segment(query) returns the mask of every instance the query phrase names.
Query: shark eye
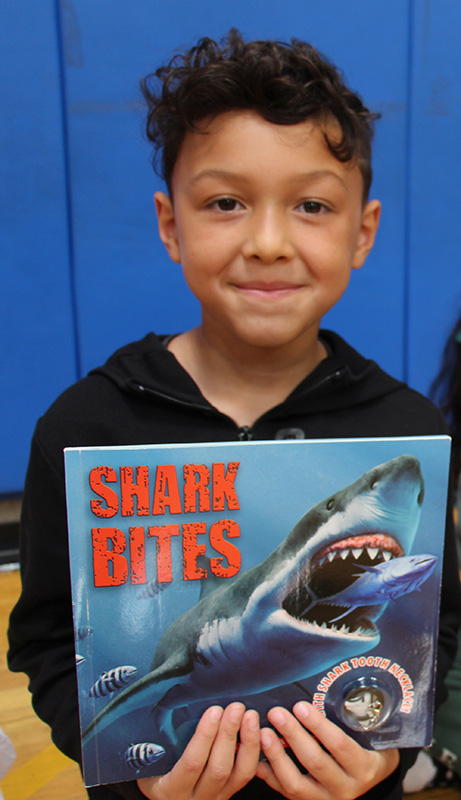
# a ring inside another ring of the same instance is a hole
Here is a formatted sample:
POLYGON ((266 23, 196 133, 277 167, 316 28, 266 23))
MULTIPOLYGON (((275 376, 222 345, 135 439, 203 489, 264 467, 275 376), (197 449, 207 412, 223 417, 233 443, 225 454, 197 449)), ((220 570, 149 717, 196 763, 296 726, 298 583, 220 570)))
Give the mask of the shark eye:
POLYGON ((326 506, 327 510, 331 510, 334 506, 334 498, 330 498, 327 503, 326 506))
POLYGON ((370 489, 375 489, 378 483, 378 479, 376 478, 372 480, 370 485, 370 489))

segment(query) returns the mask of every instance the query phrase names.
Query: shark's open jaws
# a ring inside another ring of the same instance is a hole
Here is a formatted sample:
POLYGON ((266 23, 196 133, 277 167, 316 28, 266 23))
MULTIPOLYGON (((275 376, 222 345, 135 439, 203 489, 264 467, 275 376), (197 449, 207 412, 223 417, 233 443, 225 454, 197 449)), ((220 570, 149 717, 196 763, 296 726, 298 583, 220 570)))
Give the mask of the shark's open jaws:
POLYGON ((119 694, 90 722, 83 735, 84 744, 97 732, 137 708, 153 709, 155 722, 171 741, 175 741, 172 715, 175 709, 198 702, 235 698, 261 692, 306 678, 340 660, 368 651, 379 642, 378 620, 387 603, 353 606, 348 613, 326 600, 353 584, 360 572, 357 567, 376 565, 409 553, 418 525, 424 493, 424 484, 418 460, 412 456, 400 456, 369 471, 351 485, 313 506, 299 521, 284 541, 263 561, 211 590, 193 607, 173 622, 160 639, 150 672, 119 694))
POLYGON ((309 582, 303 585, 297 585, 284 599, 282 606, 291 615, 297 617, 305 623, 318 626, 325 630, 367 637, 376 635, 375 621, 383 611, 382 606, 361 607, 350 613, 340 626, 335 625, 334 603, 326 599, 336 595, 355 581, 358 567, 375 566, 403 556, 404 552, 398 541, 391 536, 382 533, 376 534, 369 533, 357 536, 352 536, 321 548, 311 561, 309 582))

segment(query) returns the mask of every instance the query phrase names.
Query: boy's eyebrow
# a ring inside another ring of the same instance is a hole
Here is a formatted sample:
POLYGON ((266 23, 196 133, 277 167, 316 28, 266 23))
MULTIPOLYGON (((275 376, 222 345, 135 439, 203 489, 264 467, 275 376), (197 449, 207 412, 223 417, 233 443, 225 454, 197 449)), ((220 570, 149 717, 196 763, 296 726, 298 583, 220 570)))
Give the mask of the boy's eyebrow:
POLYGON ((189 185, 192 185, 198 182, 204 178, 230 179, 244 181, 248 181, 248 178, 242 173, 236 173, 229 171, 217 169, 205 169, 190 178, 189 185))
MULTIPOLYGON (((207 178, 238 181, 244 183, 252 183, 252 178, 242 173, 218 169, 205 169, 190 178, 189 185, 192 186, 201 180, 207 178)), ((341 175, 332 170, 323 169, 325 170, 314 170, 309 172, 297 173, 295 177, 289 177, 290 183, 296 182, 301 184, 306 181, 310 181, 325 178, 333 178, 337 181, 344 187, 345 183, 341 175)))

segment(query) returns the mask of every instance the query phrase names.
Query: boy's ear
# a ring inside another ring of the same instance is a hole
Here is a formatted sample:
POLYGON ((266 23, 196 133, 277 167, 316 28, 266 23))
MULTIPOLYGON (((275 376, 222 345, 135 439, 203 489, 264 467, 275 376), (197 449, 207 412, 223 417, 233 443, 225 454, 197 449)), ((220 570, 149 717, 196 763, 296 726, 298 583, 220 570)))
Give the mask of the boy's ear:
POLYGON ((362 214, 361 224, 352 265, 353 269, 358 269, 362 266, 373 246, 379 223, 381 208, 381 203, 377 200, 372 200, 365 205, 362 214))
POLYGON ((163 192, 158 191, 154 195, 154 199, 157 216, 159 233, 161 239, 164 244, 171 259, 176 263, 180 263, 180 252, 173 206, 170 197, 163 192))

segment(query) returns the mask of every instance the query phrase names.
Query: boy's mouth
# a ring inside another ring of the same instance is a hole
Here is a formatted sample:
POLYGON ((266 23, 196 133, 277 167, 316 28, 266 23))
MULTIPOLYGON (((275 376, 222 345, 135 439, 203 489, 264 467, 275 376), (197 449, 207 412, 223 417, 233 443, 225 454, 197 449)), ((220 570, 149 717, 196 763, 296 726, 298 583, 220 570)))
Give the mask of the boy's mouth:
POLYGON ((287 281, 275 281, 269 282, 255 281, 242 284, 235 284, 235 288, 242 292, 253 296, 274 299, 287 296, 294 293, 302 288, 300 284, 285 282, 287 281))

